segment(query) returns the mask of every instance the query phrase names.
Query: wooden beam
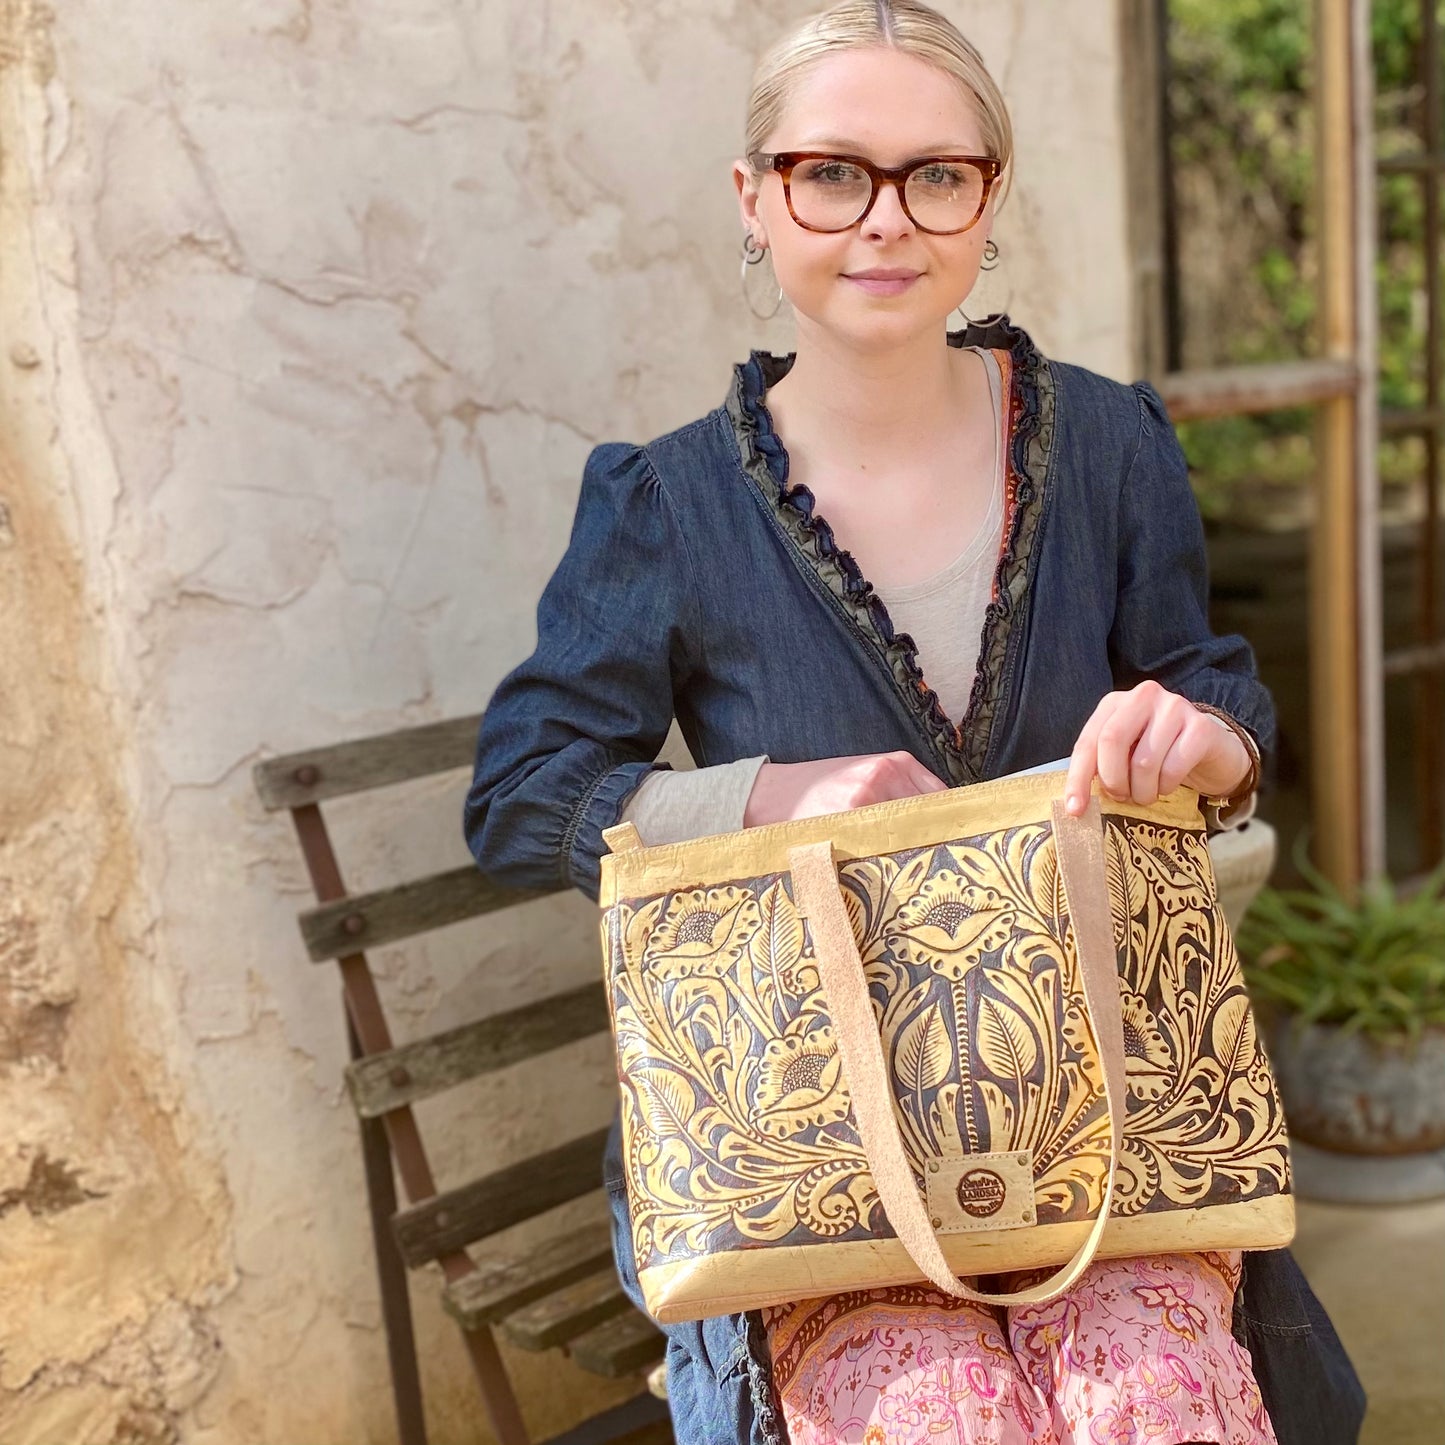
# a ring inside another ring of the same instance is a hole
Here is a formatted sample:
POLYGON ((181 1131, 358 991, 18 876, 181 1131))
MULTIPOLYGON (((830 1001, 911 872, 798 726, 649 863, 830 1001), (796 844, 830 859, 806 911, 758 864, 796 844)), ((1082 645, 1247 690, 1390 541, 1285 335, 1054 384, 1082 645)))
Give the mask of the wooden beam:
POLYGON ((1445 172, 1445 151, 1435 153, 1413 153, 1379 159, 1375 166, 1380 174, 1413 174, 1418 175, 1432 170, 1445 172))
POLYGON ((1172 422, 1269 411, 1353 397, 1361 379, 1353 356, 1248 365, 1165 374, 1156 385, 1167 406, 1172 422))
POLYGON ((1128 197, 1126 224, 1132 267, 1132 331, 1133 375, 1160 377, 1168 368, 1168 333, 1165 282, 1168 264, 1165 197, 1169 174, 1166 133, 1163 125, 1164 77, 1160 71, 1165 39, 1161 32, 1159 0, 1122 0, 1119 12, 1123 94, 1123 129, 1128 197))
POLYGON ((1402 676, 1419 672, 1445 669, 1445 641, 1398 649, 1386 654, 1383 663, 1383 672, 1386 677, 1402 676))
POLYGON ((1445 427, 1445 410, 1426 408, 1389 408, 1379 412, 1381 433, 1386 436, 1393 436, 1426 434, 1430 445, 1438 444, 1432 434, 1445 427))
MULTIPOLYGON (((1362 749, 1362 602, 1361 469, 1367 463, 1360 446, 1366 376, 1358 375, 1348 392, 1321 402, 1316 420, 1318 509, 1311 545, 1310 618, 1311 758, 1313 849, 1317 864, 1339 888, 1354 890, 1364 867, 1362 779, 1369 762, 1362 749)), ((1361 207, 1361 178, 1357 173, 1357 11, 1363 0, 1315 0, 1317 171, 1319 209, 1321 346, 1325 360, 1357 367, 1362 351, 1358 213, 1361 207)))
POLYGON ((1374 71, 1370 0, 1351 0, 1348 7, 1354 180, 1353 231, 1354 257, 1355 349, 1362 368, 1356 399, 1355 551, 1357 576, 1357 660, 1359 795, 1359 867, 1362 878, 1381 876, 1386 870, 1386 749, 1383 596, 1383 561, 1380 512, 1379 302, 1376 276, 1378 219, 1374 71))

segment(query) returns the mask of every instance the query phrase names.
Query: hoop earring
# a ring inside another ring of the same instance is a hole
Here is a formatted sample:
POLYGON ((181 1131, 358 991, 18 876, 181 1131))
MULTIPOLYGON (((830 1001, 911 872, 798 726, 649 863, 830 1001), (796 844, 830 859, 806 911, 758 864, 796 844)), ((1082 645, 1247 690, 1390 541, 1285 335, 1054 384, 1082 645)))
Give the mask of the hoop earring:
POLYGON ((767 253, 768 248, 760 244, 749 229, 745 234, 742 249, 742 262, 740 268, 740 280, 744 301, 756 319, 764 321, 773 319, 781 308, 784 297, 783 289, 779 287, 776 301, 771 311, 763 313, 756 308, 748 291, 747 277, 749 268, 761 263, 767 253))
MULTIPOLYGON (((980 267, 981 270, 990 271, 996 269, 1000 253, 999 248, 991 237, 986 242, 980 267)), ((994 313, 987 317, 980 319, 971 318, 963 310, 962 302, 955 309, 967 328, 975 328, 987 325, 996 318, 999 313, 994 313)))
POLYGON ((1006 314, 1002 311, 995 311, 981 318, 974 318, 967 315, 963 309, 963 302, 950 313, 951 317, 955 311, 961 319, 966 329, 988 328, 1001 319, 1006 314))

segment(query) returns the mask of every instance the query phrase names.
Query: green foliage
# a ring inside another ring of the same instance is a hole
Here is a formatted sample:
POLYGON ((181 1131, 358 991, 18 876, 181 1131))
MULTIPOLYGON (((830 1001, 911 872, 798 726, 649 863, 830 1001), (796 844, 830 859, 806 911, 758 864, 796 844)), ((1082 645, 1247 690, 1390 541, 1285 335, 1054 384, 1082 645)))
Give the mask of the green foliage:
POLYGON ((1298 890, 1263 889, 1235 933, 1247 981, 1256 1001, 1275 1004, 1304 1023, 1329 1024, 1381 1038, 1418 1037, 1426 1026, 1445 1026, 1445 865, 1406 899, 1387 879, 1364 884, 1357 900, 1348 899, 1300 855, 1295 861, 1312 887, 1298 890))
POLYGON ((1296 408, 1260 416, 1230 416, 1198 421, 1181 421, 1175 428, 1192 470, 1196 495, 1203 517, 1212 520, 1235 515, 1239 510, 1239 499, 1248 487, 1259 493, 1259 483, 1307 485, 1314 472, 1311 413, 1306 408, 1296 408))
MULTIPOLYGON (((1172 162, 1184 272, 1185 316, 1209 318, 1208 335, 1185 336, 1185 366, 1245 364, 1318 354, 1312 0, 1170 0, 1172 162)), ((1380 402, 1386 409, 1420 405, 1424 396, 1424 192, 1417 176, 1381 176, 1378 188, 1380 222, 1377 279, 1380 310, 1380 402)), ((1309 411, 1294 411, 1179 427, 1205 516, 1230 515, 1248 483, 1305 484, 1311 472, 1309 411)), ((1378 151, 1383 156, 1422 151, 1423 94, 1418 51, 1420 0, 1372 0, 1370 20, 1375 71, 1378 151)), ((1414 451, 1386 448, 1381 470, 1390 484, 1419 477, 1414 451)))

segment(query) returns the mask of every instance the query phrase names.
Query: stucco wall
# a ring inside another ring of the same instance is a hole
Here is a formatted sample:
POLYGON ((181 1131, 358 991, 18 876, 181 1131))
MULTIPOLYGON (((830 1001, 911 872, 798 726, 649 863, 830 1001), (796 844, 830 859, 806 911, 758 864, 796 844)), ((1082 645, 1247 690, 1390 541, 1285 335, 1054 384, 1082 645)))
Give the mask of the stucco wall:
MULTIPOLYGON (((251 763, 300 746, 473 711, 532 642, 535 599, 565 541, 583 459, 596 440, 651 436, 713 407, 750 344, 788 349, 788 322, 755 323, 738 295, 738 226, 729 175, 752 58, 805 3, 552 0, 238 0, 234 3, 0 0, 0 1112, 0 1437, 9 1445, 389 1441, 392 1428, 334 977, 305 963, 292 921, 307 892, 292 835, 252 799, 251 763)), ((969 303, 972 315, 1007 306, 1052 355, 1130 375, 1114 7, 1110 0, 972 0, 952 7, 993 64, 1016 111, 1019 180, 997 230, 1004 261, 969 303)), ((377 958, 398 1033, 440 1026, 590 976, 597 964, 591 907, 578 898, 377 958)), ((605 1121, 610 1108, 609 1058, 598 1041, 556 1068, 493 1080, 426 1112, 453 1178, 605 1121)), ((342 811, 352 886, 462 860, 456 780, 398 813, 364 801, 342 811)), ((414 1290, 436 1442, 482 1438, 472 1384, 430 1279, 414 1290)), ((551 1356, 518 1362, 529 1420, 547 1433, 618 1393, 551 1356)))

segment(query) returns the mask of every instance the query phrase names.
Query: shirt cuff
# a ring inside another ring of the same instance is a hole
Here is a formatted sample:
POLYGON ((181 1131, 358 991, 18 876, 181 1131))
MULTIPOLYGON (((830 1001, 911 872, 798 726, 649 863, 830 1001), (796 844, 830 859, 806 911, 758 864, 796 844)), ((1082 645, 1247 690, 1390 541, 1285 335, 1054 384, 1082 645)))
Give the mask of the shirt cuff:
POLYGON ((635 790, 622 812, 621 820, 634 823, 645 845, 650 846, 687 841, 702 836, 742 830, 747 801, 761 766, 770 760, 766 754, 729 763, 681 771, 660 771, 649 774, 635 790))

